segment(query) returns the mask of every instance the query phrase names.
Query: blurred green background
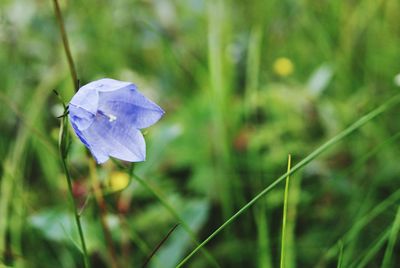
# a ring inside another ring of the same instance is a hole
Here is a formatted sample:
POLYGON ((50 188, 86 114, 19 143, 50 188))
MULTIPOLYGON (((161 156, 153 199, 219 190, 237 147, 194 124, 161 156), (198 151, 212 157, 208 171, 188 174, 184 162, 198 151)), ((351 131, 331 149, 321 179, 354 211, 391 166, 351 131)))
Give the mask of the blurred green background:
MULTIPOLYGON (((105 77, 134 82, 144 94, 164 108, 166 114, 160 122, 145 131, 148 161, 135 164, 135 172, 143 181, 128 177, 125 165, 110 161, 96 170, 108 213, 101 213, 96 203, 85 148, 74 135, 69 155, 69 164, 74 181, 74 194, 82 208, 82 218, 92 267, 116 267, 104 236, 102 218, 111 233, 117 267, 141 267, 149 255, 176 223, 181 223, 150 260, 149 267, 173 267, 196 246, 193 236, 200 242, 258 193, 286 171, 288 153, 295 164, 327 140, 399 91, 400 83, 400 2, 396 0, 335 1, 283 0, 258 1, 208 0, 169 1, 165 0, 59 0, 81 85, 105 77)), ((0 267, 83 267, 78 237, 57 147, 62 106, 51 90, 56 89, 67 102, 74 92, 51 0, 1 0, 0 8, 0 267)), ((400 150, 400 107, 397 106, 372 121, 293 175, 290 183, 286 245, 286 267, 336 267, 338 260, 342 267, 397 267, 400 262, 398 232, 400 224, 399 156, 400 150)), ((280 257, 284 185, 280 184, 207 244, 205 252, 199 252, 186 263, 184 267, 214 267, 216 262, 222 267, 278 267, 280 257)))

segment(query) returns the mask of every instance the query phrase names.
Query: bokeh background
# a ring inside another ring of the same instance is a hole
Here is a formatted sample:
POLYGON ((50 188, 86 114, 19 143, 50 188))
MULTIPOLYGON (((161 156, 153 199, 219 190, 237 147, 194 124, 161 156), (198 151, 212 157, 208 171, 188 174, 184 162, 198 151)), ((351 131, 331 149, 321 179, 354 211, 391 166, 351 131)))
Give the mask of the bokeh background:
MULTIPOLYGON (((400 2, 395 0, 329 1, 190 0, 184 1, 152 0, 59 0, 81 85, 105 77, 134 82, 144 94, 165 109, 166 115, 160 122, 144 131, 147 144, 147 161, 135 164, 134 171, 142 180, 128 177, 128 164, 112 161, 97 167, 97 177, 106 206, 105 213, 97 206, 90 177, 90 163, 84 147, 74 135, 69 153, 69 164, 74 181, 74 195, 81 207, 84 230, 93 267, 116 267, 103 231, 104 223, 110 231, 117 267, 141 267, 149 255, 175 224, 181 223, 151 259, 149 267, 173 267, 196 246, 195 238, 201 241, 252 198, 286 171, 288 153, 295 164, 347 126, 400 91, 400 2)), ((0 5, 0 257, 1 267, 82 267, 78 237, 57 146, 62 106, 52 90, 57 90, 67 103, 73 95, 74 91, 51 0, 1 0, 0 5)), ((400 145, 399 105, 364 126, 300 170, 292 176, 289 193, 286 247, 286 267, 336 267, 339 258, 342 267, 396 267, 400 262, 398 236, 400 221, 399 161, 400 145)), ((242 267, 278 267, 280 259, 284 184, 279 184, 212 240, 186 263, 185 267, 242 267)))

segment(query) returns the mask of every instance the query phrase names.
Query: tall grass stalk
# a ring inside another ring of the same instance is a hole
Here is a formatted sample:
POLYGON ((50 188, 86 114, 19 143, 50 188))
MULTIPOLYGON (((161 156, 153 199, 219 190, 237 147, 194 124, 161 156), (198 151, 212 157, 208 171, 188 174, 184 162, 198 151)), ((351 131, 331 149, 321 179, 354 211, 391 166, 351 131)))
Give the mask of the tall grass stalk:
POLYGON ((231 160, 228 143, 229 139, 228 136, 227 123, 231 121, 227 116, 227 102, 229 98, 230 65, 227 60, 226 53, 228 34, 228 7, 224 0, 218 0, 216 1, 208 1, 208 55, 210 93, 210 108, 212 112, 213 134, 213 149, 215 152, 214 165, 216 188, 221 201, 224 218, 233 213, 234 196, 232 195, 234 178, 234 174, 231 170, 231 160))
POLYGON ((360 128, 365 124, 395 105, 400 103, 400 94, 394 96, 378 107, 360 118, 360 119, 338 134, 319 147, 314 151, 297 164, 288 172, 287 172, 277 179, 258 194, 250 201, 246 204, 219 227, 210 235, 198 246, 181 261, 176 267, 181 267, 196 253, 206 244, 226 227, 230 224, 244 212, 257 202, 257 201, 274 188, 287 177, 295 173, 328 149, 342 140, 351 134, 351 133, 360 128))
MULTIPOLYGON (((287 236, 286 238, 287 218, 288 205, 289 193, 289 184, 290 178, 289 174, 286 178, 285 188, 284 195, 283 219, 282 224, 281 250, 280 265, 281 268, 287 267, 285 266, 286 256, 286 246, 287 248, 286 242, 287 236)), ((291 155, 289 153, 288 157, 287 172, 288 174, 290 172, 291 164, 291 155)))

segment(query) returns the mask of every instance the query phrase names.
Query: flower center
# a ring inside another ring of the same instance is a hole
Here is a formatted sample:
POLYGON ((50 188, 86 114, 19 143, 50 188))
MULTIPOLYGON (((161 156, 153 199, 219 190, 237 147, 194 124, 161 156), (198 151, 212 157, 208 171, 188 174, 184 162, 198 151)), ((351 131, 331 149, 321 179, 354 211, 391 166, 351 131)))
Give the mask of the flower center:
POLYGON ((99 109, 97 113, 100 115, 104 116, 108 118, 109 122, 113 122, 117 120, 117 117, 116 116, 112 114, 106 113, 100 110, 99 109))
POLYGON ((109 119, 109 122, 112 122, 116 120, 117 118, 117 117, 111 114, 108 115, 109 119))

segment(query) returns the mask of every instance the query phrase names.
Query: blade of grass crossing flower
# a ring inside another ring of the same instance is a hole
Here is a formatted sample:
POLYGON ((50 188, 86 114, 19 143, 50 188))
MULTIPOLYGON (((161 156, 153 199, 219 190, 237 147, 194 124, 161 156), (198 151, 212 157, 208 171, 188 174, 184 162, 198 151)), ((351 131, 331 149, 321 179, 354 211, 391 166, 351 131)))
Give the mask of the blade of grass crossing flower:
POLYGON ((400 94, 394 96, 378 107, 370 112, 363 116, 355 122, 338 134, 319 147, 297 164, 288 172, 287 172, 277 179, 258 194, 252 199, 220 226, 199 245, 180 262, 176 267, 182 267, 191 257, 220 232, 237 218, 244 212, 257 202, 257 201, 274 188, 288 176, 293 174, 302 168, 321 154, 334 145, 345 138, 353 132, 361 127, 368 122, 387 110, 391 108, 395 105, 400 103, 400 94))
MULTIPOLYGON (((284 197, 283 218, 282 227, 281 248, 280 265, 281 268, 287 267, 285 266, 286 256, 286 246, 287 248, 286 241, 286 228, 288 204, 289 190, 289 183, 290 177, 289 174, 286 178, 284 197)), ((289 153, 288 157, 287 172, 288 174, 290 172, 291 164, 291 155, 289 153)))
MULTIPOLYGON (((153 187, 145 180, 144 180, 135 174, 131 172, 131 176, 156 197, 163 206, 171 213, 187 232, 194 243, 199 244, 199 242, 196 237, 195 234, 187 223, 183 220, 175 209, 168 202, 162 195, 160 192, 153 187)), ((217 262, 212 256, 206 249, 202 249, 202 252, 204 255, 214 267, 220 267, 217 262)))
POLYGON ((392 257, 397 238, 399 233, 400 227, 400 206, 399 206, 392 226, 390 232, 387 245, 384 256, 381 268, 386 268, 390 267, 392 257))

